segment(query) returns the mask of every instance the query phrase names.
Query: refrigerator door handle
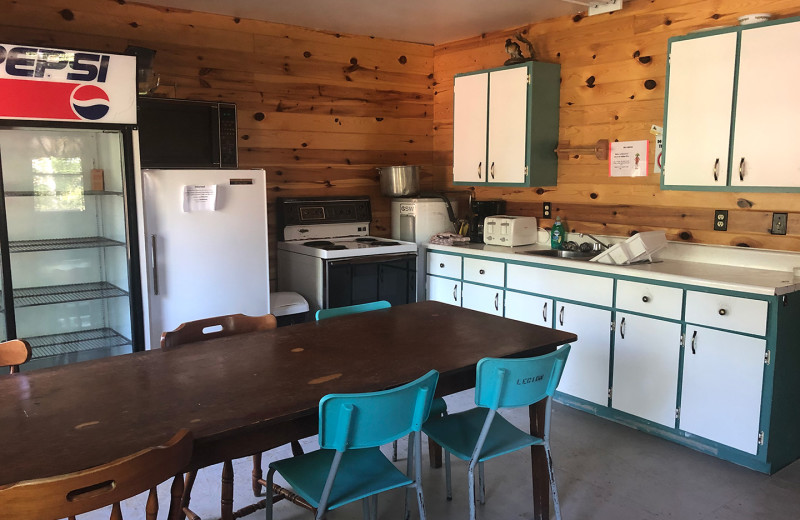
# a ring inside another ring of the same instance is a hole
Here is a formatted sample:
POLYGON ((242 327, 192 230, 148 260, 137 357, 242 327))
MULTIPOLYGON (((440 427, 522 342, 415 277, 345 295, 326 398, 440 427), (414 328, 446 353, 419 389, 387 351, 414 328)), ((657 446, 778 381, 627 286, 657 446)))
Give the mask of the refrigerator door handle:
POLYGON ((150 238, 151 238, 151 251, 152 273, 153 291, 154 295, 158 295, 159 293, 158 273, 157 264, 157 235, 153 234, 150 238))

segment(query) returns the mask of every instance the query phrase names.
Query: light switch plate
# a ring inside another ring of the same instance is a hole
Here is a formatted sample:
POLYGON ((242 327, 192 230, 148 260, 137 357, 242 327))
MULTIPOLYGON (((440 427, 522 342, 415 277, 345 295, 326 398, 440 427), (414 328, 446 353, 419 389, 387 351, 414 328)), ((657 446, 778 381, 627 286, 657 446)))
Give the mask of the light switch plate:
POLYGON ((772 222, 772 226, 769 233, 776 235, 786 235, 787 231, 787 221, 788 213, 773 213, 772 222))

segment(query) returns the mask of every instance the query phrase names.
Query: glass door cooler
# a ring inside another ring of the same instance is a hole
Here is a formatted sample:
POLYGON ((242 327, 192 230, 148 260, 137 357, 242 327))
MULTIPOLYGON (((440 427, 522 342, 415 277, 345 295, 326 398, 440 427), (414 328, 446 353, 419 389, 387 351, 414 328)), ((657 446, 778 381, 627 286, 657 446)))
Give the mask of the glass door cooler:
POLYGON ((135 332, 141 318, 133 311, 140 306, 136 289, 132 290, 131 254, 127 197, 129 191, 125 185, 127 133, 120 129, 94 129, 15 127, 0 127, 0 174, 2 178, 4 233, 2 243, 3 289, 1 325, 2 339, 17 337, 29 341, 33 349, 32 361, 20 368, 31 369, 134 351, 135 332))

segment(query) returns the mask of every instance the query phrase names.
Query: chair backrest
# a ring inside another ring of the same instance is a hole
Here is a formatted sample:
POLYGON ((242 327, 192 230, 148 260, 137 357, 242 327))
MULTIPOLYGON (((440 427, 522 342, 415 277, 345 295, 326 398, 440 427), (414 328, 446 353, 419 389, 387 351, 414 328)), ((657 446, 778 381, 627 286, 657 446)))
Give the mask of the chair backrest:
POLYGON ((331 394, 322 398, 319 407, 319 443, 321 447, 341 451, 352 449, 380 446, 400 438, 413 431, 419 432, 423 422, 427 420, 439 375, 437 371, 432 370, 413 382, 388 390, 376 392, 355 394, 331 394))
POLYGON ((506 407, 528 406, 554 394, 560 380, 571 346, 566 344, 554 352, 537 357, 512 359, 504 358, 485 358, 479 361, 477 368, 475 398, 475 404, 495 410, 506 407))
POLYGON ((190 430, 181 430, 163 446, 152 447, 103 465, 70 474, 20 482, 6 486, 0 486, 0 501, 3 518, 54 520, 73 516, 114 504, 150 489, 176 475, 181 475, 191 459, 193 440, 190 430))
POLYGON ((391 306, 390 302, 383 300, 379 301, 336 308, 325 309, 321 309, 316 312, 315 317, 316 321, 320 320, 344 315, 353 314, 375 310, 390 308, 391 306))
POLYGON ((162 333, 161 340, 161 348, 167 348, 175 347, 180 345, 239 334, 272 329, 277 328, 277 321, 274 315, 268 314, 261 316, 248 316, 241 314, 233 314, 202 319, 183 323, 174 330, 162 333))
POLYGON ((30 360, 32 353, 32 349, 30 345, 27 341, 19 339, 15 339, 0 343, 0 366, 9 366, 11 374, 18 372, 20 365, 30 360))

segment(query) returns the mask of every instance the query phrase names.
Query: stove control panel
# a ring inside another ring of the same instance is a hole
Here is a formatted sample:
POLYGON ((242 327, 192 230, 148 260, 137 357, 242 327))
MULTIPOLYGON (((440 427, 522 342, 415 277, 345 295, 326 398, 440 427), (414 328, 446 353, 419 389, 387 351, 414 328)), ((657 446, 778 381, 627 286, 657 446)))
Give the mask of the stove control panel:
POLYGON ((369 196, 361 197, 333 197, 325 198, 321 197, 307 198, 281 198, 277 199, 278 209, 278 225, 281 230, 287 226, 365 222, 371 222, 371 208, 369 196))

